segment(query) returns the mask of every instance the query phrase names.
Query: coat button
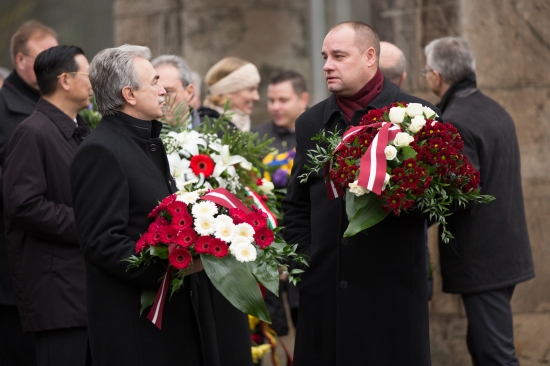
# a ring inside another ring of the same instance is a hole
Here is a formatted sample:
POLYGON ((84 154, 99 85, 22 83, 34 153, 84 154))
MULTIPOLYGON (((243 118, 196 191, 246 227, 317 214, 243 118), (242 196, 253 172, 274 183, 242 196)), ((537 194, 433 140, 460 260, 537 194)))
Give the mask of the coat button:
POLYGON ((349 241, 350 240, 346 238, 342 238, 341 241, 341 245, 348 245, 349 241))
POLYGON ((156 148, 157 150, 156 144, 150 144, 150 149, 152 152, 156 151, 156 148))
POLYGON ((342 289, 346 289, 348 285, 347 281, 341 281, 340 284, 340 288, 342 289))

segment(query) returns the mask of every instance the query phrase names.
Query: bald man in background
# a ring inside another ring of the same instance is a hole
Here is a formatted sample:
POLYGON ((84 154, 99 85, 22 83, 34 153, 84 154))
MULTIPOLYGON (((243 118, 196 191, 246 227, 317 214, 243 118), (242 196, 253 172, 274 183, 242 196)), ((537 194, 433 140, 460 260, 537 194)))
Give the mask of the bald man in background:
POLYGON ((380 44, 380 54, 379 67, 381 72, 386 77, 394 84, 400 88, 407 75, 406 70, 406 59, 401 49, 389 42, 381 41, 380 44))

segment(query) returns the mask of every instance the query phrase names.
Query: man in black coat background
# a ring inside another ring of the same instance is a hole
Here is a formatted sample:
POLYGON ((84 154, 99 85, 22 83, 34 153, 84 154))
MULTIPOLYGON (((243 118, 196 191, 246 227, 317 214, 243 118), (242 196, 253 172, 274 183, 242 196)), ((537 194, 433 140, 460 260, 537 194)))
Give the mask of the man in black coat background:
POLYGON ((342 238, 348 222, 343 198, 328 201, 323 174, 312 174, 306 183, 300 183, 298 176, 304 173, 308 150, 315 148, 316 142, 310 139, 323 129, 333 131, 337 128, 341 133, 351 125, 357 125, 364 114, 370 109, 383 107, 395 102, 416 102, 440 112, 429 103, 404 93, 381 74, 378 68, 380 47, 377 33, 365 23, 347 22, 335 26, 328 34, 323 42, 322 54, 325 60, 324 70, 328 88, 333 94, 329 98, 310 108, 299 117, 296 124, 297 153, 287 195, 283 201, 285 230, 283 235, 288 243, 297 243, 299 251, 310 256, 310 264, 298 285, 300 300, 295 350, 295 365, 336 366, 430 365, 425 239, 425 216, 402 213, 399 217, 392 214, 368 230, 367 236, 361 233, 349 238, 342 238))
POLYGON ((487 205, 473 204, 454 214, 448 219, 450 230, 454 237, 449 244, 439 243, 440 261, 444 292, 461 294, 468 319, 467 343, 474 365, 519 365, 513 342, 513 328, 510 301, 516 284, 533 278, 535 274, 524 210, 520 163, 520 154, 513 120, 501 106, 477 89, 474 57, 467 43, 462 38, 444 37, 433 41, 425 47, 426 62, 425 74, 429 87, 441 100, 438 106, 442 110, 443 121, 454 124, 464 141, 464 153, 468 159, 481 174, 481 193, 495 196, 496 200, 487 205))
POLYGON ((81 48, 74 46, 55 46, 39 54, 34 63, 34 69, 42 95, 33 114, 16 127, 7 148, 3 174, 3 186, 6 241, 16 300, 24 331, 34 333, 38 365, 86 365, 88 346, 84 260, 78 246, 70 189, 69 168, 73 156, 82 140, 91 131, 78 112, 89 106, 92 90, 88 75, 88 63, 81 48))
MULTIPOLYGON (((159 135, 163 124, 154 118, 162 118, 166 92, 159 80, 159 76, 149 61, 151 54, 148 47, 125 45, 119 47, 105 49, 95 56, 90 66, 90 76, 98 109, 103 116, 97 127, 79 148, 71 165, 71 185, 74 203, 78 241, 84 255, 87 281, 87 296, 88 326, 93 363, 100 366, 151 365, 204 365, 203 338, 197 317, 197 281, 195 273, 186 276, 185 285, 164 304, 162 329, 158 329, 144 314, 140 317, 140 299, 143 287, 157 292, 167 264, 159 260, 138 268, 129 268, 125 259, 135 254, 135 243, 153 221, 147 216, 163 199, 176 191, 175 182, 171 176, 165 150, 159 135)), ((201 261, 195 259, 192 272, 203 269, 201 261)))
MULTIPOLYGON (((16 126, 29 116, 35 108, 40 96, 37 82, 33 67, 34 61, 38 54, 46 49, 57 45, 56 34, 52 29, 36 21, 27 21, 19 27, 12 37, 10 49, 14 70, 4 81, 3 87, 0 91, 0 195, 1 195, 2 168, 7 145, 16 126)), ((12 288, 7 251, 5 247, 5 239, 3 209, 3 197, 0 196, 0 364, 11 365, 32 366, 36 361, 32 335, 24 333, 17 310, 15 296, 12 288)))

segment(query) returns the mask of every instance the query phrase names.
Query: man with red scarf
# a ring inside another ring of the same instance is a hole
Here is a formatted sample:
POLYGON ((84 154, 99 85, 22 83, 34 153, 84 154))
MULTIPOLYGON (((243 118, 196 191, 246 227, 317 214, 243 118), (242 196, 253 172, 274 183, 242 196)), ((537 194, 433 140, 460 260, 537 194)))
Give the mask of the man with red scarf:
POLYGON ((343 132, 351 125, 357 125, 363 115, 371 109, 381 108, 395 102, 420 103, 431 108, 439 114, 437 108, 427 102, 404 93, 381 74, 378 68, 380 45, 376 32, 366 24, 359 22, 346 22, 333 27, 323 42, 322 54, 326 61, 323 69, 331 96, 303 113, 296 122, 297 151, 287 195, 283 201, 285 230, 283 235, 288 243, 298 243, 300 252, 309 255, 310 264, 298 285, 301 303, 299 311, 295 350, 295 365, 335 366, 374 365, 424 366, 430 364, 425 244, 424 216, 403 213, 398 217, 392 214, 376 225, 368 229, 368 235, 358 234, 350 238, 342 238, 348 223, 344 199, 328 200, 323 173, 312 174, 306 183, 301 183, 298 177, 305 172, 304 165, 308 164, 307 151, 315 148, 317 142, 310 139, 322 130, 343 132))

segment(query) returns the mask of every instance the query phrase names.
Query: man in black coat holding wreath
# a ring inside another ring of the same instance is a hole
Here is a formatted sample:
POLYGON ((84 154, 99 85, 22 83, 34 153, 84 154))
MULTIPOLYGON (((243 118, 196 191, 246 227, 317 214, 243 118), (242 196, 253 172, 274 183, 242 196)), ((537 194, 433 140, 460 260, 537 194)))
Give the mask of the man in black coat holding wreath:
POLYGON ((342 238, 348 223, 344 199, 328 200, 323 173, 312 174, 306 183, 300 183, 298 176, 305 172, 304 165, 308 164, 307 151, 315 148, 316 142, 310 139, 323 129, 333 131, 337 128, 342 132, 351 125, 356 125, 368 110, 387 106, 394 102, 420 103, 440 112, 428 102, 403 93, 377 70, 380 48, 378 37, 372 28, 362 22, 347 22, 335 26, 328 34, 323 43, 322 54, 325 59, 324 71, 328 88, 333 94, 301 115, 296 122, 297 151, 288 193, 283 202, 285 227, 284 236, 288 243, 298 243, 300 252, 310 255, 310 264, 298 285, 301 303, 299 311, 295 351, 295 365, 336 366, 368 365, 373 366, 423 366, 430 365, 428 314, 424 216, 404 213, 399 217, 389 214, 383 221, 368 229, 367 236, 361 233, 349 238, 342 238))
MULTIPOLYGON (((166 269, 164 264, 158 261, 142 267, 128 269, 128 263, 124 260, 134 254, 136 242, 152 221, 147 216, 161 200, 177 190, 171 176, 165 150, 159 134, 163 125, 154 119, 161 117, 166 92, 159 82, 159 76, 149 61, 151 54, 147 47, 124 45, 116 48, 105 49, 96 55, 90 65, 90 78, 99 111, 103 116, 97 127, 78 149, 71 166, 71 183, 78 240, 85 259, 87 282, 87 303, 90 346, 94 365, 204 365, 202 338, 197 316, 197 280, 195 274, 187 275, 184 286, 165 303, 161 330, 146 318, 146 312, 140 317, 140 299, 143 289, 157 291, 166 269)), ((192 272, 202 269, 202 263, 196 260, 192 272)))

